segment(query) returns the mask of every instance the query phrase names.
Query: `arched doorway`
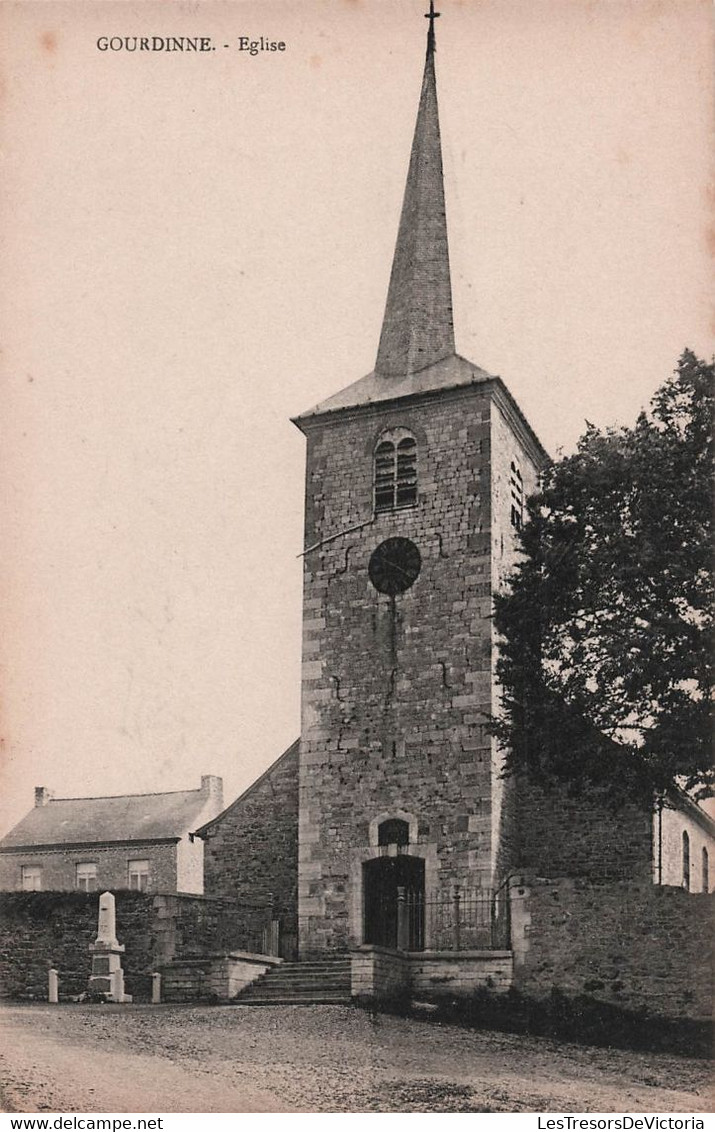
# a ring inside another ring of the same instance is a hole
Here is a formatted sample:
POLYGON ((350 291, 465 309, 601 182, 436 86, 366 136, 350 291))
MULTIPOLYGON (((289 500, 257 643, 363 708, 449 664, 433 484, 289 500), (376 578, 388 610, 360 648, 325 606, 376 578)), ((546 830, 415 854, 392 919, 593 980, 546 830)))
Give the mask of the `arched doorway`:
POLYGON ((401 854, 394 856, 382 856, 363 863, 364 942, 391 948, 403 947, 409 950, 421 950, 424 946, 424 915, 425 863, 422 858, 401 854))

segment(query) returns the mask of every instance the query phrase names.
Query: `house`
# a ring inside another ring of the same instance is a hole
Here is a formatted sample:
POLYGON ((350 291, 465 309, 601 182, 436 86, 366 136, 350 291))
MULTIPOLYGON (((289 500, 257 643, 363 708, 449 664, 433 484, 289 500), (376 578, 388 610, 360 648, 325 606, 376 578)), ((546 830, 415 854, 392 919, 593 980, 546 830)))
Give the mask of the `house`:
POLYGON ((218 813, 222 807, 222 779, 206 774, 196 790, 86 798, 54 798, 44 786, 35 789, 35 806, 0 842, 0 890, 82 890, 129 889, 157 893, 203 893, 203 842, 190 836, 197 825, 218 813))

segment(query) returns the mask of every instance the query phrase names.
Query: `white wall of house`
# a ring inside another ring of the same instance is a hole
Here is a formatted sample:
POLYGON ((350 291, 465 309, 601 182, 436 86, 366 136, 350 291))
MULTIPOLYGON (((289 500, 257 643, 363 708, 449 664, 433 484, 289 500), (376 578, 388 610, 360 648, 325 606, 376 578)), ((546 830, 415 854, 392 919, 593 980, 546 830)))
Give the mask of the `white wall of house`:
POLYGON ((204 842, 199 838, 194 838, 193 842, 186 833, 177 844, 177 891, 181 893, 204 894, 203 860, 204 842))
POLYGON ((715 890, 715 839, 709 831, 706 821, 701 819, 688 808, 664 808, 660 813, 656 813, 654 823, 654 847, 653 858, 655 883, 686 888, 693 893, 715 890))

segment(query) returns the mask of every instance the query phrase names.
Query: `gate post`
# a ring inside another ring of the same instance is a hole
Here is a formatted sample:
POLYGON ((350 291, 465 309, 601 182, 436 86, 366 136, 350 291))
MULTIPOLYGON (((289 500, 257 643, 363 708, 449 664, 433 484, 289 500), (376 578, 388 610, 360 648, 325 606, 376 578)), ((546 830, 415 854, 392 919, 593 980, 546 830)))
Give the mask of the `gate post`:
POLYGON ((397 949, 405 951, 409 949, 409 934, 408 911, 406 900, 406 891, 404 886, 397 886, 397 949))
POLYGON ((454 889, 453 903, 454 919, 454 947, 455 951, 460 951, 460 909, 461 897, 459 884, 455 884, 454 889))
POLYGON ((151 977, 152 981, 151 988, 151 1004, 156 1005, 161 1003, 161 990, 162 976, 160 972, 154 972, 151 977))

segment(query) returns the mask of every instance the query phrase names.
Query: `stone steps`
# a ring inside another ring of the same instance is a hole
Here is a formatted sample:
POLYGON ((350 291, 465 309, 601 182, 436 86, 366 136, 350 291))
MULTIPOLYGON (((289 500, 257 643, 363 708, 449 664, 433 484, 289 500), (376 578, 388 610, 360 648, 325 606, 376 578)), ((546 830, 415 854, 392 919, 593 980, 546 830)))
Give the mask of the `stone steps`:
POLYGON ((287 963, 269 971, 247 987, 233 1000, 237 1005, 344 1004, 350 1002, 350 961, 348 957, 287 963))

